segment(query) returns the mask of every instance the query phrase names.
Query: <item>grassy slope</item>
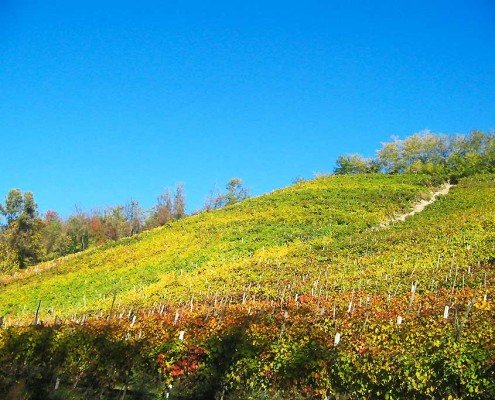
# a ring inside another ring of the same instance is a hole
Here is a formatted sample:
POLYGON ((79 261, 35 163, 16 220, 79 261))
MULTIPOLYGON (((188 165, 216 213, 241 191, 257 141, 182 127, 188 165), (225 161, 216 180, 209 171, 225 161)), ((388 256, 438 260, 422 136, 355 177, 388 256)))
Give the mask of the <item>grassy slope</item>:
POLYGON ((282 282, 293 280, 293 275, 306 271, 318 275, 329 263, 329 249, 338 249, 339 254, 345 251, 349 238, 358 237, 393 214, 405 210, 424 193, 430 191, 425 185, 426 177, 373 175, 323 177, 274 192, 222 210, 196 215, 126 240, 40 265, 15 277, 3 277, 4 286, 0 290, 0 315, 31 314, 41 298, 45 314, 54 308, 57 315, 109 307, 114 293, 118 291, 118 303, 143 303, 166 297, 177 300, 190 298, 191 289, 196 297, 205 296, 209 290, 230 293, 241 293, 248 281, 260 282, 264 285, 251 289, 276 295, 282 282))
POLYGON ((164 300, 188 301, 193 294, 197 301, 204 297, 211 301, 214 295, 242 298, 243 294, 276 297, 312 292, 319 293, 365 289, 368 293, 375 292, 402 294, 409 290, 412 281, 418 282, 419 292, 445 287, 479 286, 492 281, 495 256, 495 181, 493 176, 478 177, 462 180, 446 197, 440 198, 421 213, 382 230, 374 230, 379 223, 394 213, 406 210, 423 193, 430 190, 424 186, 425 178, 410 176, 338 176, 322 178, 293 186, 225 209, 193 216, 131 239, 45 264, 39 267, 40 272, 28 271, 11 280, 0 292, 0 314, 20 315, 25 309, 31 316, 39 298, 43 301, 44 316, 53 307, 58 315, 110 307, 113 292, 118 292, 117 303, 151 303, 164 300))
POLYGON ((324 293, 336 291, 349 291, 362 289, 369 293, 376 292, 400 295, 410 290, 412 282, 418 283, 418 292, 433 291, 439 288, 476 287, 495 284, 495 176, 479 176, 463 180, 446 196, 439 199, 420 213, 385 229, 360 229, 339 237, 322 236, 305 242, 293 242, 289 246, 273 247, 257 252, 250 258, 222 264, 213 268, 199 268, 178 279, 174 276, 163 276, 160 282, 147 288, 146 292, 148 297, 167 291, 169 297, 179 298, 190 286, 193 293, 218 292, 222 294, 237 292, 239 298, 245 290, 250 294, 261 293, 279 297, 283 293, 293 296, 297 293, 324 293))

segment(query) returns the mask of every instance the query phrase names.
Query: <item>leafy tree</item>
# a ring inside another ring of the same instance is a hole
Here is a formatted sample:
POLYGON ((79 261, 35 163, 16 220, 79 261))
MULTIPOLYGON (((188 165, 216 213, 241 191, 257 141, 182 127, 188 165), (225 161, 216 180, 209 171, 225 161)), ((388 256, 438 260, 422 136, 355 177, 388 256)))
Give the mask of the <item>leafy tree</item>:
POLYGON ((173 198, 170 190, 168 189, 162 194, 158 196, 156 205, 153 209, 151 214, 146 222, 146 228, 150 229, 155 227, 162 226, 172 220, 182 218, 186 216, 186 210, 185 212, 186 205, 183 185, 178 183, 173 198))
POLYGON ((84 212, 77 208, 74 214, 63 220, 55 211, 49 211, 40 219, 34 197, 30 192, 23 193, 18 189, 12 189, 6 197, 4 204, 0 204, 0 224, 0 243, 0 270, 3 271, 26 267, 35 263, 84 250, 93 245, 97 245, 137 234, 143 230, 163 225, 171 220, 185 217, 185 199, 183 186, 179 184, 176 189, 173 199, 169 190, 158 197, 157 203, 148 219, 144 220, 145 213, 137 201, 132 200, 124 206, 120 205, 108 208, 104 211, 94 210, 89 213, 84 212))
POLYGON ((10 251, 13 253, 13 258, 19 268, 25 268, 30 265, 33 265, 41 261, 43 257, 42 238, 41 236, 42 226, 41 220, 38 218, 28 222, 19 219, 13 222, 6 232, 6 236, 10 251))
POLYGON ((104 216, 104 228, 107 238, 111 240, 117 240, 122 238, 126 236, 127 227, 127 223, 125 214, 125 210, 123 206, 117 206, 108 208, 104 216))
POLYGON ((22 192, 18 189, 11 189, 8 194, 4 205, 0 205, 0 213, 6 218, 8 226, 17 219, 22 211, 23 205, 23 201, 22 192))
POLYGON ((228 193, 225 195, 226 203, 225 205, 231 205, 244 200, 249 197, 248 189, 244 187, 242 179, 238 178, 232 178, 227 184, 226 188, 228 193))
POLYGON ((335 169, 335 174, 354 174, 365 173, 378 172, 380 166, 374 160, 369 158, 365 158, 356 154, 351 155, 345 155, 339 156, 336 162, 337 166, 335 169))
POLYGON ((140 206, 138 202, 132 199, 125 207, 125 217, 127 221, 128 227, 127 232, 129 236, 136 234, 142 231, 144 223, 143 222, 143 211, 140 206))
POLYGON ((18 269, 19 267, 17 262, 17 258, 15 253, 11 250, 9 236, 7 232, 3 232, 0 236, 0 272, 7 272, 18 269))
POLYGON ((452 149, 447 161, 448 168, 450 173, 460 176, 468 176, 478 172, 495 172, 495 159, 494 155, 495 141, 495 133, 487 134, 480 131, 474 131, 466 136, 458 136, 452 139, 452 149))
POLYGON ((392 142, 386 143, 382 143, 382 148, 377 152, 377 156, 378 162, 387 173, 395 173, 402 172, 402 169, 400 159, 400 147, 399 149, 400 142, 398 139, 394 139, 392 142))
POLYGON ((65 230, 69 240, 69 252, 72 253, 78 252, 86 249, 89 245, 89 231, 88 227, 87 218, 81 210, 77 209, 75 214, 69 217, 65 224, 65 230))
POLYGON ((155 206, 152 211, 152 213, 146 222, 146 227, 149 229, 164 225, 173 219, 173 203, 171 195, 169 190, 167 189, 164 193, 159 195, 157 198, 157 202, 155 206))
POLYGON ((214 194, 213 190, 211 194, 204 207, 204 210, 209 211, 207 210, 218 209, 230 205, 237 203, 249 197, 248 189, 244 187, 242 179, 238 178, 233 178, 229 180, 226 186, 227 192, 222 194, 214 194))
POLYGON ((45 213, 43 223, 42 240, 46 259, 51 259, 61 255, 67 254, 68 250, 68 241, 64 231, 64 225, 62 220, 58 214, 54 211, 50 210, 45 213))
POLYGON ((18 189, 13 189, 8 194, 4 205, 2 205, 0 211, 7 221, 7 225, 2 234, 2 242, 3 264, 12 264, 20 268, 24 268, 40 261, 43 257, 42 236, 41 237, 43 225, 37 211, 37 206, 34 200, 34 195, 30 192, 23 193, 18 189))
POLYGON ((33 194, 30 192, 26 192, 24 195, 24 199, 23 210, 20 217, 22 218, 33 219, 37 217, 38 217, 37 206, 37 204, 35 203, 33 194))
POLYGON ((174 202, 173 206, 174 210, 174 218, 178 219, 183 218, 186 214, 185 210, 186 206, 185 201, 184 189, 182 184, 178 184, 176 190, 174 197, 174 202))
POLYGON ((435 134, 428 131, 424 131, 412 135, 402 140, 395 138, 390 142, 383 143, 381 149, 377 150, 377 158, 370 160, 358 155, 340 156, 337 161, 336 173, 346 174, 353 173, 364 173, 375 170, 387 173, 424 173, 443 179, 449 178, 451 179, 481 173, 495 172, 495 134, 478 131, 474 131, 467 135, 449 136, 435 134))

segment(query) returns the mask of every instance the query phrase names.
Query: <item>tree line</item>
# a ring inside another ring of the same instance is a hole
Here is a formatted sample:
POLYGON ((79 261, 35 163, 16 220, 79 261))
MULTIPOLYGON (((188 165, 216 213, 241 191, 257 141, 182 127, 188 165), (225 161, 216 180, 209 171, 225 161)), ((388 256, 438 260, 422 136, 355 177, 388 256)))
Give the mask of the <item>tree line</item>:
MULTIPOLYGON (((70 254, 82 251, 90 247, 132 236, 146 230, 155 228, 186 216, 186 202, 183 185, 178 183, 174 191, 168 190, 158 196, 155 206, 145 211, 136 200, 132 200, 125 204, 87 212, 77 209, 75 213, 64 219, 57 212, 50 210, 41 215, 32 192, 15 189, 9 191, 3 204, 0 204, 0 272, 10 272, 70 254)), ((225 193, 215 193, 208 198, 202 210, 207 211, 231 205, 248 197, 248 192, 239 178, 233 178, 228 182, 225 193)))
POLYGON ((417 133, 403 139, 394 138, 391 142, 382 143, 382 147, 378 150, 375 157, 367 158, 358 154, 344 155, 339 156, 336 163, 335 173, 340 174, 375 173, 379 172, 396 174, 397 173, 422 173, 438 177, 442 179, 456 179, 478 173, 495 173, 495 133, 487 133, 477 130, 465 135, 447 135, 437 134, 427 131, 417 133))

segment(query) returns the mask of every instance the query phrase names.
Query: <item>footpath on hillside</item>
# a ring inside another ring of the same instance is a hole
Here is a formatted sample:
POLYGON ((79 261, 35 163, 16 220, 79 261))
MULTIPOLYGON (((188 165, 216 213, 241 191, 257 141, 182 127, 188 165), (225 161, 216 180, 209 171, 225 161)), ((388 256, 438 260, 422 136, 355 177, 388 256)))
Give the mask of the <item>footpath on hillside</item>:
POLYGON ((449 183, 446 183, 440 187, 440 189, 432 193, 430 199, 426 200, 422 200, 415 204, 410 212, 404 213, 394 217, 380 224, 376 229, 381 229, 385 228, 390 225, 397 222, 405 222, 406 218, 414 215, 421 212, 429 205, 435 202, 439 196, 447 195, 453 185, 449 183))

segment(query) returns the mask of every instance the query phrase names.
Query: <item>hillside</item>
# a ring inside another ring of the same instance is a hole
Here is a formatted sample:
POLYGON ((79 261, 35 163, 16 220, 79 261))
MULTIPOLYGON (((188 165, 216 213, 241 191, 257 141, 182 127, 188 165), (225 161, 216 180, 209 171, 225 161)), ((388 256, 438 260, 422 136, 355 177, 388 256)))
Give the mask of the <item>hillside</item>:
POLYGON ((46 398, 165 399, 269 399, 448 398, 492 399, 495 395, 495 315, 493 305, 495 277, 495 175, 478 175, 463 179, 448 189, 432 186, 426 176, 367 174, 322 177, 295 185, 215 211, 195 215, 126 240, 46 263, 12 276, 2 276, 0 311, 8 328, 0 331, 0 394, 8 395, 11 387, 46 398), (36 325, 28 325, 41 299, 41 311, 36 325))
POLYGON ((292 291, 307 292, 324 273, 325 286, 320 285, 320 290, 328 290, 333 286, 351 288, 365 278, 371 278, 367 289, 381 289, 380 279, 386 277, 392 281, 414 273, 416 280, 428 276, 434 270, 464 268, 470 263, 485 262, 495 256, 493 246, 493 201, 495 190, 492 177, 467 179, 422 213, 379 232, 373 229, 399 213, 406 212, 422 197, 428 197, 433 189, 426 186, 427 177, 402 175, 358 175, 323 177, 296 185, 220 210, 199 214, 126 240, 43 264, 12 277, 3 277, 4 285, 0 293, 0 314, 6 315, 32 314, 41 299, 43 314, 63 315, 109 308, 116 293, 118 305, 135 303, 142 306, 160 300, 187 301, 193 296, 197 299, 215 293, 222 295, 242 295, 248 285, 253 293, 275 296, 284 285, 292 284, 292 291))
MULTIPOLYGON (((368 176, 341 176, 323 177, 296 185, 216 211, 199 214, 140 235, 136 237, 36 266, 15 276, 3 278, 4 286, 0 292, 0 313, 12 315, 27 313, 31 316, 40 299, 45 316, 48 311, 60 315, 109 308, 116 292, 118 303, 135 303, 144 304, 164 297, 176 300, 188 300, 192 293, 199 298, 209 289, 229 293, 242 293, 244 283, 285 278, 291 279, 292 269, 277 270, 287 257, 295 257, 294 263, 301 264, 306 256, 312 257, 312 247, 346 242, 352 235, 364 232, 397 213, 407 210, 423 195, 427 196, 431 189, 425 185, 428 177, 399 175, 395 176, 372 175, 368 176), (265 261, 269 269, 260 266, 265 261), (298 256, 297 251, 308 252, 298 256)), ((273 292, 272 282, 267 282, 260 290, 268 293, 273 292)))

